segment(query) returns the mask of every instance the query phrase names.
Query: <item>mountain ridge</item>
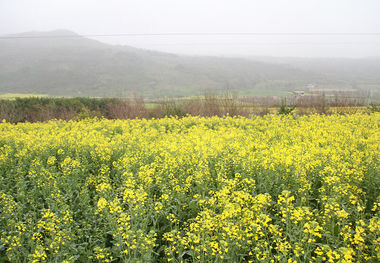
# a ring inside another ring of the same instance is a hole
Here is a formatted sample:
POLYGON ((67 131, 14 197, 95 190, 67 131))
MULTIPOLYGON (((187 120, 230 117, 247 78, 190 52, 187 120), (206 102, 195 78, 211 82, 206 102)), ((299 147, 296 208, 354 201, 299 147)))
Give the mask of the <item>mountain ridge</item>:
MULTIPOLYGON (((232 58, 208 56, 187 56, 137 48, 130 46, 112 45, 84 37, 69 30, 60 29, 47 32, 27 32, 11 35, 15 38, 0 39, 0 76, 0 93, 26 93, 47 94, 57 96, 100 96, 104 97, 125 96, 132 92, 136 92, 140 95, 146 97, 175 96, 190 96, 211 93, 231 92, 250 95, 278 95, 297 89, 302 89, 309 83, 318 83, 322 85, 329 83, 350 86, 350 80, 346 81, 339 76, 329 75, 315 69, 292 64, 281 64, 270 61, 262 61, 250 57, 242 58, 232 58)), ((370 82, 377 83, 377 79, 372 79, 367 77, 370 82)))

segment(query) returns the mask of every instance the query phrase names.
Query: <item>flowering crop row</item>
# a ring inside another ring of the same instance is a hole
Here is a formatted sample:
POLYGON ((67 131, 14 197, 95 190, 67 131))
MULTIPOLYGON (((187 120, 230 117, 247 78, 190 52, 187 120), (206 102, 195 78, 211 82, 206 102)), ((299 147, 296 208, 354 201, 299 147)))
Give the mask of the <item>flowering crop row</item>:
POLYGON ((296 117, 268 115, 254 118, 218 117, 204 118, 196 117, 131 120, 126 121, 116 120, 90 119, 79 121, 51 121, 46 123, 0 124, 0 261, 23 262, 361 262, 375 262, 380 260, 380 175, 379 171, 380 113, 368 114, 296 117))

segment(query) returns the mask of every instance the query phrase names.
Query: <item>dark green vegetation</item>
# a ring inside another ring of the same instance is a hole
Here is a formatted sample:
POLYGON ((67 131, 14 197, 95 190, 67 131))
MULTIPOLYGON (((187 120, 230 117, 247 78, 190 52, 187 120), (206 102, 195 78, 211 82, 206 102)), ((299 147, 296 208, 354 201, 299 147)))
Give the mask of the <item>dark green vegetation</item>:
MULTIPOLYGON (((90 117, 103 116, 107 118, 116 118, 120 117, 114 111, 120 107, 120 105, 126 106, 127 102, 119 99, 107 98, 96 99, 90 98, 41 98, 17 98, 14 100, 0 100, 0 119, 4 119, 10 122, 27 122, 43 121, 53 119, 62 119, 66 120, 73 119, 78 119, 90 117)), ((123 108, 124 111, 127 110, 123 108)))
POLYGON ((46 38, 36 38, 0 39, 0 94, 9 93, 21 93, 44 94, 56 96, 83 96, 114 97, 127 96, 133 91, 144 97, 181 96, 201 95, 206 93, 237 92, 242 95, 281 96, 292 90, 307 90, 311 87, 333 91, 347 90, 374 95, 380 91, 380 59, 347 59, 327 60, 305 59, 284 59, 277 61, 273 59, 253 58, 191 57, 144 50, 126 46, 114 46, 81 37, 69 31, 62 30, 46 33, 28 33, 13 36, 40 36, 45 34, 46 38), (54 35, 73 36, 66 38, 53 38, 54 35))
POLYGON ((53 119, 72 120, 70 119, 78 120, 95 117, 111 119, 159 118, 169 116, 174 116, 183 117, 188 115, 197 116, 246 116, 259 115, 261 116, 272 113, 285 114, 308 115, 313 113, 322 114, 351 114, 359 112, 364 113, 379 112, 379 104, 375 103, 369 104, 361 100, 353 100, 343 97, 332 98, 324 96, 305 96, 301 98, 283 98, 275 100, 271 97, 235 97, 229 94, 222 96, 213 96, 209 95, 190 98, 158 100, 146 103, 143 98, 136 96, 127 99, 111 98, 42 98, 35 97, 23 98, 17 98, 13 100, 0 99, 0 120, 5 120, 12 123, 46 121, 53 119))
POLYGON ((25 98, 17 98, 14 100, 0 100, 0 120, 5 120, 12 123, 45 121, 53 119, 74 120, 97 117, 101 117, 109 119, 159 118, 167 116, 175 116, 182 117, 187 115, 214 116, 223 116, 229 114, 234 116, 239 115, 246 116, 253 113, 255 109, 257 114, 268 113, 269 104, 264 109, 251 107, 253 104, 244 103, 230 97, 205 96, 189 100, 163 100, 146 104, 142 98, 136 96, 128 99, 108 98, 40 98, 35 97, 25 98))

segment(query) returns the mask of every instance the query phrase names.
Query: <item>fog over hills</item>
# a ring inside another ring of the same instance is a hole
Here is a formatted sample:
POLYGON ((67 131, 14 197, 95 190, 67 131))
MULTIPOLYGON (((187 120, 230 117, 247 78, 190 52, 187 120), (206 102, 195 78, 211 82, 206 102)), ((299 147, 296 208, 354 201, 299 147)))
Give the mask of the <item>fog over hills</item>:
POLYGON ((322 89, 342 89, 371 90, 377 93, 380 89, 380 58, 356 59, 326 59, 249 57, 241 58, 194 56, 184 56, 135 48, 129 46, 111 45, 83 37, 67 30, 58 30, 49 32, 29 32, 0 38, 0 93, 32 93, 59 96, 127 96, 133 92, 145 97, 184 96, 200 95, 206 93, 236 92, 241 95, 281 95, 293 90, 305 89, 309 84, 322 89))

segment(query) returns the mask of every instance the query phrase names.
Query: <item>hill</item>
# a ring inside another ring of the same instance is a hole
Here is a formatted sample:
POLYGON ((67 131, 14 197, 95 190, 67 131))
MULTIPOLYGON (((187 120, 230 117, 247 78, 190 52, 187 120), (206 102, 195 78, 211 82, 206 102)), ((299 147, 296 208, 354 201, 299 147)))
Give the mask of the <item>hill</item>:
POLYGON ((316 73, 322 76, 316 83, 320 86, 326 88, 329 86, 354 89, 361 90, 371 90, 374 92, 380 92, 380 57, 358 58, 287 58, 253 57, 252 60, 268 63, 274 63, 291 67, 295 69, 301 69, 305 71, 316 73))
MULTIPOLYGON (((325 73, 319 68, 310 68, 305 66, 260 59, 193 56, 183 56, 147 50, 126 46, 110 45, 80 36, 73 32, 65 30, 57 30, 50 32, 31 32, 15 35, 11 35, 12 39, 8 38, 0 39, 0 93, 20 93, 45 94, 57 96, 99 96, 103 97, 126 96, 132 92, 136 92, 145 97, 178 96, 192 96, 206 93, 235 92, 245 95, 279 95, 292 90, 304 89, 308 83, 317 83, 322 86, 327 84, 331 85, 338 84, 352 87, 352 79, 348 80, 336 73, 325 73)), ((354 88, 369 88, 378 89, 379 79, 379 66, 372 71, 362 74, 354 88)), ((367 61, 363 62, 367 66, 367 61)))

